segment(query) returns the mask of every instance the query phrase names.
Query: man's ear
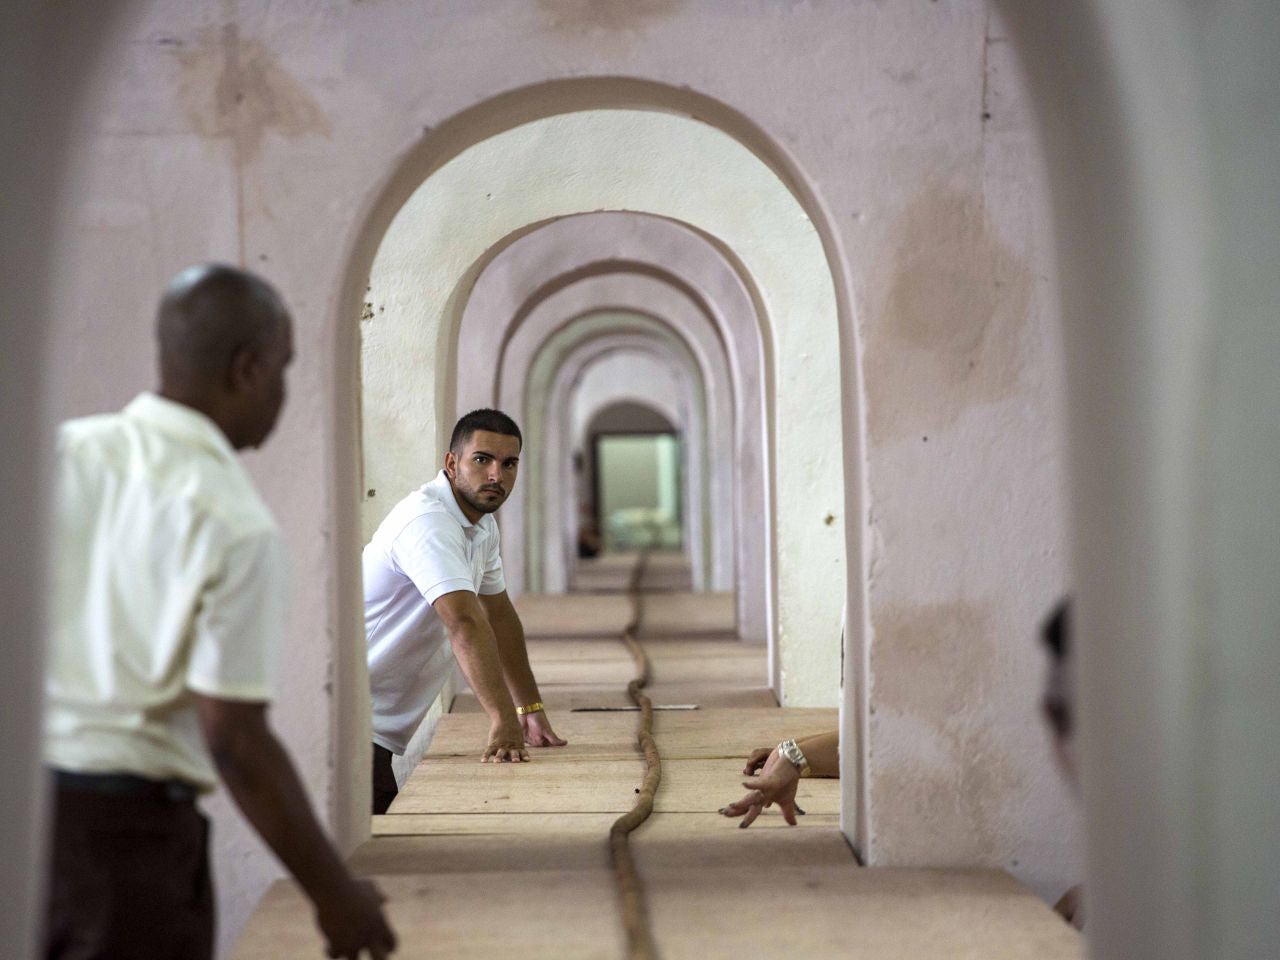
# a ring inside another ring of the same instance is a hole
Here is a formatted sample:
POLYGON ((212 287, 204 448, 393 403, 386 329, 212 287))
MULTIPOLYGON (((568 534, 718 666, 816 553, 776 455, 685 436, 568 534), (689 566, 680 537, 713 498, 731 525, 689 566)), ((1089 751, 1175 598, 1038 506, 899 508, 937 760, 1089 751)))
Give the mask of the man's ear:
POLYGON ((451 479, 455 479, 457 470, 458 458, 454 451, 450 450, 446 452, 444 464, 444 468, 447 476, 451 479))
POLYGON ((227 387, 233 392, 251 391, 257 376, 260 359, 257 352, 252 346, 245 344, 235 349, 230 358, 227 369, 227 387))

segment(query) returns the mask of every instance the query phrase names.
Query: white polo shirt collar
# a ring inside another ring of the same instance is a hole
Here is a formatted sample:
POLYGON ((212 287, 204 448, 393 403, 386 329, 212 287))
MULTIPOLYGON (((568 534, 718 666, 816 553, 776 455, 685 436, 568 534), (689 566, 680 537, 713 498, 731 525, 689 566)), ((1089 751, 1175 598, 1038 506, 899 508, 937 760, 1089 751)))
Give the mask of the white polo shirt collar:
POLYGON ((426 486, 429 495, 442 502, 449 513, 460 525, 468 537, 473 537, 481 531, 480 527, 470 521, 462 510, 446 473, 443 468, 434 480, 430 481, 426 486))
POLYGON ((123 410, 126 417, 146 423, 173 437, 202 446, 229 462, 238 464, 234 449, 221 429, 206 415, 188 406, 168 399, 151 392, 142 392, 123 410))

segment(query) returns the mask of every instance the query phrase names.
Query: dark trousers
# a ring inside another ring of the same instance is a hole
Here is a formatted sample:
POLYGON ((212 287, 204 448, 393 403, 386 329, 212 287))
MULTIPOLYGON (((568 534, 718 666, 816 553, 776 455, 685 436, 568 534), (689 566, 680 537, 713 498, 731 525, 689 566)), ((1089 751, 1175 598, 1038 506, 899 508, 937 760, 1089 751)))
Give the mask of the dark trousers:
POLYGON ((159 790, 132 794, 55 787, 56 802, 45 952, 49 960, 210 960, 214 943, 214 899, 208 859, 209 824, 190 797, 174 801, 159 790))
POLYGON ((373 744, 372 771, 372 813, 376 815, 385 813, 399 792, 392 767, 392 751, 377 744, 373 744))

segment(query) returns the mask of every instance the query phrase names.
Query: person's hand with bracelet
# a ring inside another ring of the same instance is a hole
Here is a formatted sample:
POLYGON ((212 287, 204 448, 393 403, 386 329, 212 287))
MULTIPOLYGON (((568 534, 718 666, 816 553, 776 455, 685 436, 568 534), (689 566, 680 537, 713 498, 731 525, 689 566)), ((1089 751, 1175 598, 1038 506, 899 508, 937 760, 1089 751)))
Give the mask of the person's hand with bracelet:
POLYGON ((742 782, 749 791, 742 799, 719 810, 726 817, 744 817, 738 827, 749 827, 765 808, 777 804, 789 826, 797 823, 796 815, 800 812, 795 803, 796 792, 801 774, 808 771, 808 763, 794 740, 784 740, 762 760, 757 756, 761 751, 753 753, 744 772, 761 771, 756 775, 742 782))
POLYGON ((517 706, 516 710, 522 727, 525 744, 530 747, 557 747, 566 745, 567 741, 556 735, 546 715, 544 705, 540 700, 530 704, 517 706))

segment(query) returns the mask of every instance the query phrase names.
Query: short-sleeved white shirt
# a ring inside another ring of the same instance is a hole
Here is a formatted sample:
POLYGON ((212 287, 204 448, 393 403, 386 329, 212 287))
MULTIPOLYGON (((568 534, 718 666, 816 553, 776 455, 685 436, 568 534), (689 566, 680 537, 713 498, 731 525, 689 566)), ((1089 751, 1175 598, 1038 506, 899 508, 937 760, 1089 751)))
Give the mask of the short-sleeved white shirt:
POLYGON ((286 577, 280 533, 223 433, 210 419, 188 407, 145 392, 120 413, 65 422, 59 433, 59 481, 50 646, 48 658, 45 757, 49 766, 70 771, 129 773, 157 779, 177 778, 209 791, 217 781, 200 729, 191 692, 228 699, 264 702, 270 699, 272 657, 284 624, 286 577))
POLYGON ((444 625, 432 605, 440 596, 462 590, 488 596, 505 592, 498 526, 490 513, 473 524, 463 513, 443 470, 435 479, 401 500, 384 519, 363 552, 364 607, 373 716, 373 741, 400 756, 449 676, 454 660, 444 625))

